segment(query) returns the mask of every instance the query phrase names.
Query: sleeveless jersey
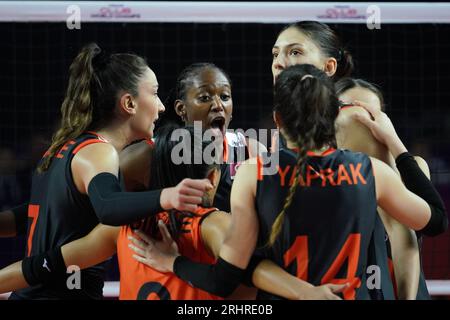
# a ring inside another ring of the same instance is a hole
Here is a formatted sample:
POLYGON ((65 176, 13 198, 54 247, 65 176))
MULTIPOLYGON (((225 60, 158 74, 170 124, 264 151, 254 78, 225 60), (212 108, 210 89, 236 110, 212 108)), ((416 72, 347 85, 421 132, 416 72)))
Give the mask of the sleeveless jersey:
MULTIPOLYGON (((294 180, 296 171, 296 152, 282 147, 279 152, 279 162, 276 175, 264 175, 264 165, 258 160, 259 166, 256 199, 256 207, 259 219, 260 229, 256 253, 272 260, 291 274, 315 285, 330 283, 347 283, 351 285, 342 293, 345 299, 360 299, 361 279, 365 279, 368 245, 374 229, 377 205, 374 178, 371 161, 367 155, 338 149, 329 149, 317 157, 308 151, 305 174, 300 179, 292 202, 286 212, 282 229, 273 247, 266 246, 273 223, 282 209, 290 187, 294 180)), ((260 291, 258 297, 264 299, 278 298, 273 295, 260 291)))
MULTIPOLYGON (((75 186, 71 169, 71 162, 76 153, 87 144, 106 142, 97 135, 90 132, 82 135, 76 139, 67 142, 54 157, 48 170, 42 173, 34 173, 32 179, 32 187, 28 214, 29 222, 28 226, 26 255, 28 256, 40 254, 52 249, 83 237, 89 233, 99 222, 88 196, 80 193, 75 186)), ((39 285, 16 291, 11 295, 11 299, 101 299, 103 296, 102 292, 103 284, 104 268, 100 265, 81 270, 81 289, 69 289, 67 285, 67 278, 74 274, 68 273, 65 277, 53 280, 49 285, 39 285)), ((46 152, 43 159, 47 156, 46 152)))

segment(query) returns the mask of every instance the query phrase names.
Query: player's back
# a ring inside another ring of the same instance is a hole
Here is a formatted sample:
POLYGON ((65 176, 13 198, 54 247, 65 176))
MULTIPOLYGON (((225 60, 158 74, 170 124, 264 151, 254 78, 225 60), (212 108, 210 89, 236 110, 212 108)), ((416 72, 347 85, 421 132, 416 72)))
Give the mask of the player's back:
MULTIPOLYGON (((162 273, 133 259, 132 257, 134 253, 128 246, 129 242, 128 237, 134 235, 131 226, 123 226, 120 231, 117 241, 117 251, 120 273, 120 294, 119 298, 122 300, 209 300, 222 299, 205 291, 191 286, 187 283, 180 279, 172 273, 162 273)), ((181 230, 176 241, 178 245, 180 254, 189 258, 195 261, 210 264, 215 262, 215 258, 208 253, 203 243, 201 235, 201 224, 204 218, 213 212, 218 210, 214 208, 199 208, 194 215, 185 216, 181 223, 181 230)), ((170 219, 167 212, 158 213, 158 218, 168 224, 170 219)))
MULTIPOLYGON (((260 233, 257 252, 273 260, 292 274, 315 285, 330 283, 350 283, 350 287, 344 292, 344 299, 358 299, 358 293, 366 268, 367 250, 374 226, 377 207, 374 178, 370 158, 362 153, 355 153, 345 150, 329 149, 319 156, 312 156, 309 152, 305 174, 301 177, 292 202, 286 212, 282 229, 273 247, 266 246, 273 223, 282 209, 295 176, 297 155, 293 150, 281 149, 279 153, 278 173, 273 175, 259 175, 257 190, 256 203, 260 225, 260 233)), ((268 293, 260 292, 259 298, 276 298, 268 293)))

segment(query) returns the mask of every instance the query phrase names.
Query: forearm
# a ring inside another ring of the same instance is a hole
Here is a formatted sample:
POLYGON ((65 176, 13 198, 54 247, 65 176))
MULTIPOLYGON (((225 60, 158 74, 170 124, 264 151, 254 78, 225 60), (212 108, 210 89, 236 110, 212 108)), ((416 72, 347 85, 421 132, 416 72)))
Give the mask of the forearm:
MULTIPOLYGON (((103 236, 95 230, 88 236, 66 244, 61 247, 62 255, 66 266, 77 265, 80 269, 84 269, 100 263, 111 257, 116 251, 116 244, 114 239, 103 236)), ((104 228, 111 228, 112 232, 117 234, 119 228, 115 227, 103 226, 98 226, 97 229, 104 228)))
POLYGON ((88 193, 92 204, 99 220, 102 224, 116 226, 127 225, 163 211, 160 201, 161 190, 141 192, 126 192, 122 190, 118 181, 114 175, 106 173, 101 173, 93 178, 90 183, 88 189, 88 193))
POLYGON ((282 269, 273 262, 269 260, 263 260, 255 269, 252 279, 255 286, 260 289, 290 300, 301 300, 308 289, 314 288, 314 286, 288 273, 282 269))
POLYGON ((226 297, 232 294, 242 281, 243 279, 245 270, 239 268, 231 264, 220 258, 216 263, 212 265, 193 262, 185 257, 179 256, 174 260, 173 269, 174 273, 181 279, 192 284, 195 287, 199 288, 217 296, 226 297))
POLYGON ((394 271, 397 288, 397 294, 399 299, 404 300, 414 300, 416 299, 419 282, 420 270, 420 255, 415 232, 398 223, 393 225, 393 234, 389 236, 391 244, 392 256, 394 267, 394 271))
POLYGON ((409 190, 417 195, 427 202, 431 210, 431 217, 428 223, 420 232, 426 235, 433 236, 438 235, 446 231, 448 227, 448 219, 443 202, 439 194, 434 187, 431 182, 422 171, 417 163, 409 153, 403 153, 396 158, 396 164, 402 179, 405 185, 409 190))
POLYGON ((0 270, 0 294, 9 292, 20 289, 25 288, 29 286, 24 277, 22 271, 22 261, 19 261, 8 266, 0 270))
POLYGON ((51 281, 65 276, 67 272, 67 267, 74 265, 82 269, 90 267, 102 262, 115 253, 116 249, 116 240, 119 228, 102 225, 98 225, 97 227, 84 237, 66 244, 61 247, 57 247, 40 254, 24 258, 22 265, 23 276, 30 285, 45 284, 51 281))
POLYGON ((407 149, 403 143, 397 135, 390 139, 388 140, 387 145, 388 148, 393 157, 396 158, 401 154, 408 151, 407 150, 407 149))

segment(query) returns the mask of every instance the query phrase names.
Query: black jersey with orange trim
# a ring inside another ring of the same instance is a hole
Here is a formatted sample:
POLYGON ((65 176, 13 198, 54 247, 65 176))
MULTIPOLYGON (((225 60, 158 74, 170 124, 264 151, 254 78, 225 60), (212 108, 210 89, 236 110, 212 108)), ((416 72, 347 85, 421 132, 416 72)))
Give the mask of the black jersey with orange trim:
MULTIPOLYGON (((203 290, 194 287, 182 280, 172 273, 162 273, 133 259, 134 252, 128 247, 129 243, 128 237, 133 235, 131 226, 122 226, 117 241, 117 251, 120 273, 120 294, 119 298, 122 300, 220 300, 221 298, 213 295, 203 290)), ((176 241, 178 245, 180 253, 196 262, 211 264, 215 262, 215 258, 208 253, 204 245, 201 234, 201 223, 208 215, 216 211, 216 208, 203 208, 199 207, 193 215, 184 217, 182 223, 182 229, 176 241)), ((170 220, 167 212, 158 213, 158 219, 163 220, 167 224, 170 220)))
POLYGON ((379 215, 377 213, 374 231, 369 246, 367 267, 368 265, 367 273, 368 281, 363 283, 369 294, 368 299, 375 300, 395 300, 395 292, 394 287, 396 283, 392 281, 391 272, 391 262, 388 258, 388 251, 386 246, 387 238, 387 234, 383 223, 379 215))
POLYGON ((230 199, 231 189, 235 174, 241 163, 250 157, 250 154, 245 137, 239 133, 226 132, 224 140, 224 153, 223 160, 224 162, 221 166, 221 177, 214 201, 214 206, 225 212, 230 212, 231 207, 230 204, 230 199))
MULTIPOLYGON (((48 170, 42 173, 34 173, 32 179, 32 186, 28 214, 29 220, 27 238, 26 256, 36 255, 83 237, 89 233, 99 222, 88 196, 82 194, 77 190, 72 176, 71 165, 72 159, 79 150, 89 144, 106 142, 95 133, 89 132, 82 135, 76 139, 67 142, 54 157, 48 170)), ((10 298, 15 299, 101 299, 102 295, 104 268, 99 265, 81 271, 81 289, 68 289, 66 282, 67 278, 73 274, 68 273, 67 277, 56 279, 47 285, 39 285, 14 292, 10 298)))
MULTIPOLYGON (((365 278, 367 251, 374 228, 377 204, 373 171, 370 159, 367 155, 343 150, 329 149, 318 157, 308 153, 306 171, 303 177, 299 179, 294 198, 286 212, 282 229, 273 247, 266 246, 273 223, 282 209, 290 187, 295 179, 297 152, 282 148, 279 152, 278 172, 272 175, 264 174, 264 166, 260 160, 257 186, 256 203, 260 227, 257 254, 269 258, 290 273, 315 285, 330 283, 349 283, 350 285, 343 295, 345 299, 360 298, 361 279, 365 278)), ((259 292, 258 297, 262 299, 274 299, 279 298, 266 292, 259 292)))

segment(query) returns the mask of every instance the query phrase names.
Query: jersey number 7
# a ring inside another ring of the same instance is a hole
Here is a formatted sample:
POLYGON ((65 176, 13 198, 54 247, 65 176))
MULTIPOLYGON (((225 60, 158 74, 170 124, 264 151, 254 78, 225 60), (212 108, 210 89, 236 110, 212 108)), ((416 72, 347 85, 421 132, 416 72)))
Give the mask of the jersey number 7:
POLYGON ((28 209, 28 218, 31 219, 31 224, 28 235, 27 244, 27 255, 30 256, 32 247, 32 243, 34 232, 39 214, 39 205, 37 205, 29 204, 28 209))

